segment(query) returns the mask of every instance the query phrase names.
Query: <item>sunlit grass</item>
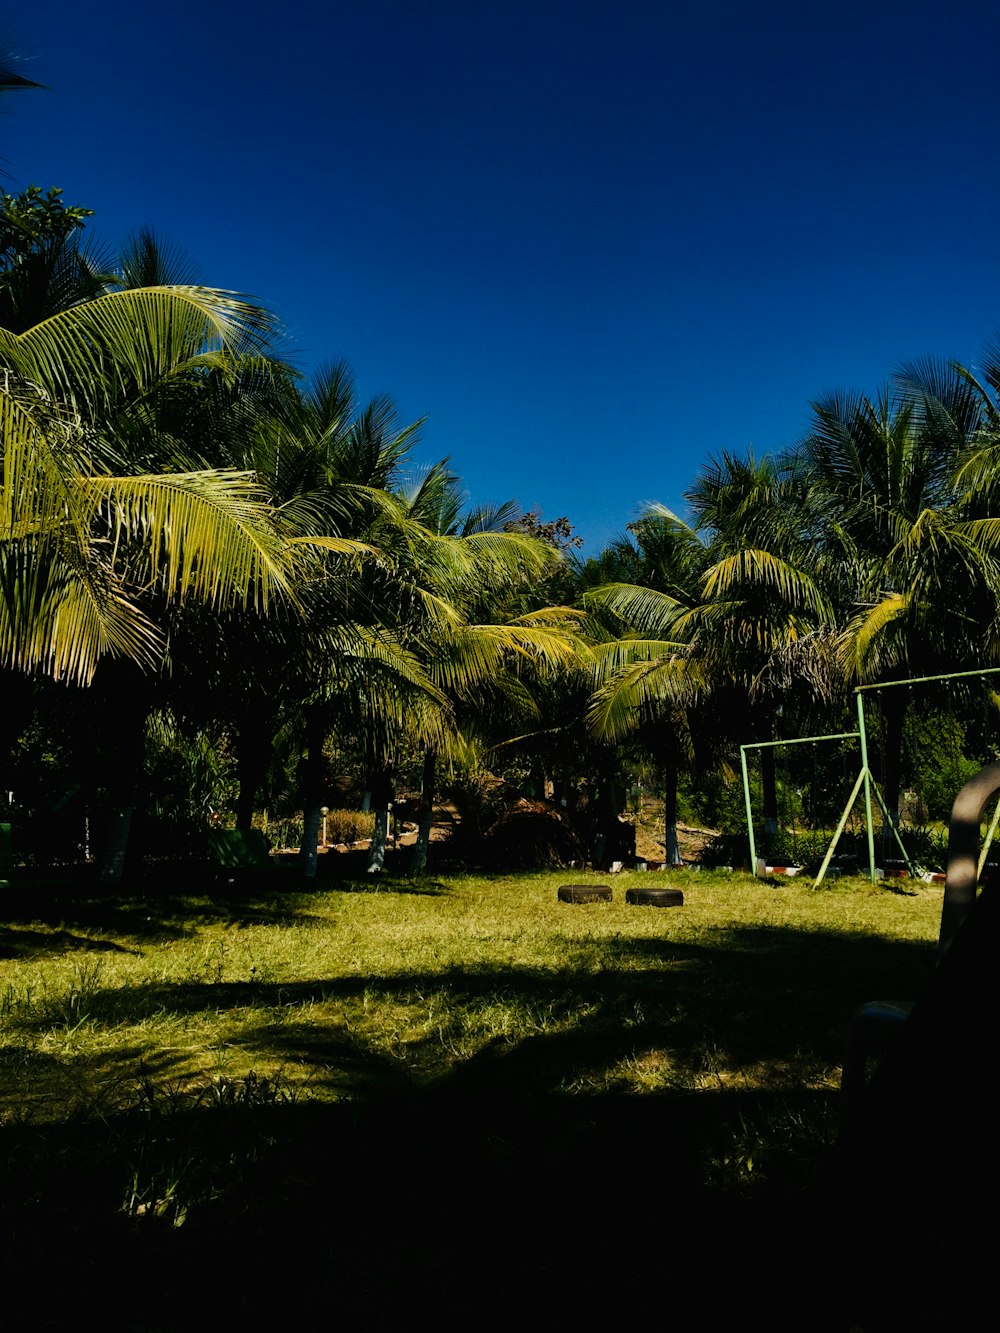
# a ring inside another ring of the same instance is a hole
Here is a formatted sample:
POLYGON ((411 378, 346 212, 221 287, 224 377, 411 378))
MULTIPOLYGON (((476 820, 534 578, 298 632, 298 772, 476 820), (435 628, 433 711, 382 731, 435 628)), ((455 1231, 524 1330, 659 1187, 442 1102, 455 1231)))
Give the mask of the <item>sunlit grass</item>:
POLYGON ((902 895, 852 879, 814 893, 804 881, 764 882, 737 875, 688 874, 677 879, 686 896, 682 908, 639 908, 623 901, 628 884, 661 884, 662 876, 620 875, 613 903, 581 906, 557 902, 557 886, 580 876, 563 873, 507 877, 456 876, 441 882, 360 884, 311 894, 260 896, 227 902, 193 894, 163 901, 62 902, 63 918, 7 921, 0 971, 0 1112, 6 1120, 111 1113, 130 1106, 153 1085, 196 1100, 221 1080, 278 1079, 296 1095, 322 1100, 381 1096, 402 1090, 474 1086, 572 1095, 623 1092, 641 1095, 725 1089, 765 1091, 836 1087, 845 1028, 853 1007, 876 994, 909 993, 928 969, 940 914, 941 889, 919 886, 902 895))

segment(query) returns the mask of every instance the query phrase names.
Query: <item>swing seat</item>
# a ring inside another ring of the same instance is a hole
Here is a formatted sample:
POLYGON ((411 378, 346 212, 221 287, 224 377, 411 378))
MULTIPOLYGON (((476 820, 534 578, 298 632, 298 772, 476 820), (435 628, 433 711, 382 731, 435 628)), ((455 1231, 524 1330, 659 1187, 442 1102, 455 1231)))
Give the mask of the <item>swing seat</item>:
MULTIPOLYGON (((979 876, 980 826, 985 805, 1000 788, 1000 762, 985 767, 961 789, 952 807, 949 835, 947 867, 937 957, 938 966, 963 927, 976 899, 979 876)), ((908 1000, 881 1000, 867 1003, 855 1015, 850 1026, 841 1082, 843 1121, 848 1126, 855 1120, 867 1082, 869 1065, 884 1056, 909 1018, 916 1002, 908 1000)))

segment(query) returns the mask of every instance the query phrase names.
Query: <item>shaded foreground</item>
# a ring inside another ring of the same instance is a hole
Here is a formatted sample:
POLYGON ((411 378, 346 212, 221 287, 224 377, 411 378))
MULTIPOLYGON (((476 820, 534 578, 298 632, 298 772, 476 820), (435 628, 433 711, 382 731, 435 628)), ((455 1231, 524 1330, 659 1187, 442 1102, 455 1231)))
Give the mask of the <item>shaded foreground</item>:
POLYGON ((589 1327, 679 1316, 698 1327, 891 1328, 900 1304, 884 1302, 883 1266, 868 1261, 885 1218, 832 1148, 837 1114, 835 1067, 852 1007, 875 994, 914 994, 927 976, 937 903, 851 888, 824 896, 787 886, 687 880, 683 911, 555 908, 553 876, 443 885, 425 894, 405 884, 296 897, 231 892, 195 901, 53 898, 0 930, 6 991, 4 1073, 27 1092, 26 1069, 41 1095, 21 1116, 9 1100, 0 1139, 4 1260, 22 1291, 35 1290, 33 1327, 70 1327, 90 1307, 110 1329, 177 1330, 279 1319, 289 1327, 397 1328, 531 1319, 589 1327), (306 932, 288 955, 257 953, 270 978, 193 980, 175 951, 264 930, 306 932), (24 1004, 23 973, 89 950, 123 958, 76 1008, 24 1004), (174 1057, 158 1043, 184 1023, 191 1046, 210 1015, 227 1022, 214 1053, 239 1042, 242 1064, 222 1076, 174 1057), (336 923, 317 956, 309 942, 330 910, 336 923), (64 1097, 75 1062, 77 1102, 64 1097), (416 996, 439 1017, 435 1035, 416 996))
POLYGON ((6 1131, 6 1258, 19 1282, 38 1281, 37 1327, 68 1327, 84 1308, 101 1308, 112 1295, 117 1315, 102 1317, 103 1327, 172 1330, 277 1318, 290 1327, 327 1327, 347 1321, 363 1328, 460 1325, 487 1317, 582 1321, 585 1328, 614 1315, 657 1314, 710 1300, 700 1326, 739 1309, 744 1299, 729 1283, 771 1286, 768 1304, 775 1319, 799 1279, 785 1268, 796 1247, 796 1218, 787 1201, 741 1200, 704 1189, 692 1151, 706 1107, 646 1105, 635 1099, 507 1100, 444 1097, 357 1108, 314 1105, 226 1112, 159 1124, 153 1136, 135 1122, 38 1132, 6 1131), (113 1164, 138 1152, 155 1172, 152 1158, 183 1160, 191 1171, 234 1172, 221 1197, 194 1207, 179 1227, 172 1209, 129 1215, 121 1210, 113 1164), (43 1151, 60 1179, 41 1193, 23 1165, 43 1151), (744 1271, 751 1255, 766 1265, 761 1272, 744 1271), (56 1290, 46 1278, 56 1262, 61 1276, 56 1290), (761 1246, 763 1218, 769 1240, 761 1246))

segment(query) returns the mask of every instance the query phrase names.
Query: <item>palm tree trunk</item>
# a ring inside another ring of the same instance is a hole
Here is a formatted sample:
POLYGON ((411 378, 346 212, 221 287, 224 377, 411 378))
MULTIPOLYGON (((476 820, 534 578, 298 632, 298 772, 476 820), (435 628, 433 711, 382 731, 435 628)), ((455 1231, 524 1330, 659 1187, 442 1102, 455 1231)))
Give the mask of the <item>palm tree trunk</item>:
POLYGON ((426 868, 428 858, 430 836, 433 820, 433 806, 436 772, 436 750, 431 746, 426 744, 424 752, 421 796, 418 813, 418 831, 411 864, 412 873, 422 873, 426 868))
POLYGON ((108 758, 108 804, 106 824, 97 859, 99 884, 108 888, 118 888, 124 876, 145 746, 145 730, 149 712, 149 698, 146 679, 133 663, 124 662, 107 662, 101 673, 100 689, 104 696, 103 705, 109 716, 114 715, 113 752, 108 758))
POLYGON ((678 798, 677 788, 678 782, 678 768, 676 757, 671 748, 666 759, 664 769, 664 787, 665 859, 668 865, 681 865, 677 832, 678 798))
POLYGON ((270 738, 262 733, 252 720, 248 720, 240 729, 237 736, 237 772, 238 792, 236 806, 236 829, 246 831, 251 829, 256 806, 256 798, 263 784, 270 746, 270 738))
POLYGON ((617 768, 617 756, 615 751, 605 747, 601 752, 597 764, 596 826, 592 852, 592 861, 595 868, 606 868, 618 857, 620 835, 619 811, 621 807, 620 796, 616 780, 617 768))
POLYGON ((384 868, 386 845, 388 835, 390 808, 393 792, 391 774, 389 768, 383 768, 372 780, 372 808, 375 813, 375 827, 370 847, 367 869, 367 873, 378 873, 384 868))
POLYGON ((389 808, 376 807, 375 812, 375 823, 369 851, 369 856, 366 871, 370 874, 380 873, 384 868, 389 819, 389 808))
POLYGON ((123 877, 129 842, 134 806, 132 802, 116 800, 108 813, 98 866, 98 880, 103 887, 114 888, 119 886, 123 877))
POLYGON ((301 876, 307 879, 315 878, 318 865, 318 844, 325 773, 323 757, 323 748, 326 737, 326 731, 322 711, 313 705, 307 710, 305 746, 306 750, 303 768, 303 833, 299 857, 301 876))

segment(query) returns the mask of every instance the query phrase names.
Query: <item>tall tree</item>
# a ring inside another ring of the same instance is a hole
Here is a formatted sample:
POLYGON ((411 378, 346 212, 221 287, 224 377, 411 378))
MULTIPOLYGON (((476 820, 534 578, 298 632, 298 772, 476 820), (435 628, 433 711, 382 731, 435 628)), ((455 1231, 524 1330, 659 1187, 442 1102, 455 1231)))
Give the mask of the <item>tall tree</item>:
MULTIPOLYGON (((989 482, 993 472, 989 441, 996 417, 990 394, 960 367, 912 366, 873 400, 858 394, 833 394, 813 404, 811 427, 801 442, 776 461, 763 466, 728 459, 703 473, 692 495, 700 519, 722 535, 728 551, 706 580, 709 617, 729 624, 732 649, 751 648, 744 660, 757 701, 789 686, 830 704, 850 685, 972 668, 990 662, 998 592, 996 499, 989 482), (841 687, 830 671, 830 643, 836 643, 841 687)), ((898 812, 906 692, 890 689, 882 698, 883 786, 888 807, 898 812)))
MULTIPOLYGON (((979 423, 963 409, 962 420, 954 411, 965 394, 952 392, 949 415, 935 393, 913 394, 913 384, 903 383, 871 400, 859 395, 834 395, 813 405, 813 428, 785 463, 802 494, 803 560, 832 589, 842 617, 841 661, 851 684, 934 674, 984 665, 985 630, 995 622, 1000 577, 996 557, 996 520, 987 489, 960 486, 963 469, 970 482, 978 470, 968 451, 979 434, 979 423)), ((885 801, 892 815, 898 818, 906 691, 886 690, 882 698, 885 801)))
POLYGON ((465 509, 459 480, 444 461, 429 471, 406 498, 410 515, 419 516, 430 537, 417 562, 421 572, 434 571, 431 587, 448 613, 427 618, 414 635, 414 647, 447 702, 432 718, 436 731, 422 736, 423 768, 417 839, 412 864, 417 872, 425 868, 428 852, 437 759, 442 749, 468 753, 488 711, 494 724, 503 710, 496 705, 515 697, 530 708, 534 684, 576 662, 579 615, 563 607, 526 610, 542 587, 548 589, 562 559, 553 544, 518 527, 516 501, 465 509))
POLYGON ((266 348, 271 323, 263 311, 230 295, 199 287, 172 286, 112 291, 70 284, 48 305, 54 286, 23 280, 36 258, 51 278, 50 252, 74 237, 85 211, 64 209, 56 193, 29 193, 27 200, 4 202, 8 234, 20 237, 0 259, 0 294, 8 327, 0 328, 0 430, 3 448, 0 504, 0 663, 86 685, 99 673, 109 678, 91 701, 112 690, 121 737, 115 758, 117 829, 104 862, 109 878, 120 874, 151 681, 165 664, 170 616, 190 601, 220 610, 236 605, 267 608, 276 599, 295 600, 290 550, 264 494, 249 472, 204 467, 197 428, 215 413, 218 383, 231 384, 248 358, 257 361, 266 348))
POLYGON ((679 778, 695 759, 691 712, 711 690, 705 666, 684 626, 701 600, 704 577, 712 555, 697 533, 663 506, 654 506, 586 572, 591 586, 584 595, 585 605, 602 615, 612 632, 610 638, 594 644, 595 688, 588 710, 590 726, 600 739, 618 744, 628 737, 641 738, 651 749, 663 783, 665 856, 669 863, 680 861, 677 831, 679 778), (631 582, 597 581, 603 572, 627 573, 631 582))

